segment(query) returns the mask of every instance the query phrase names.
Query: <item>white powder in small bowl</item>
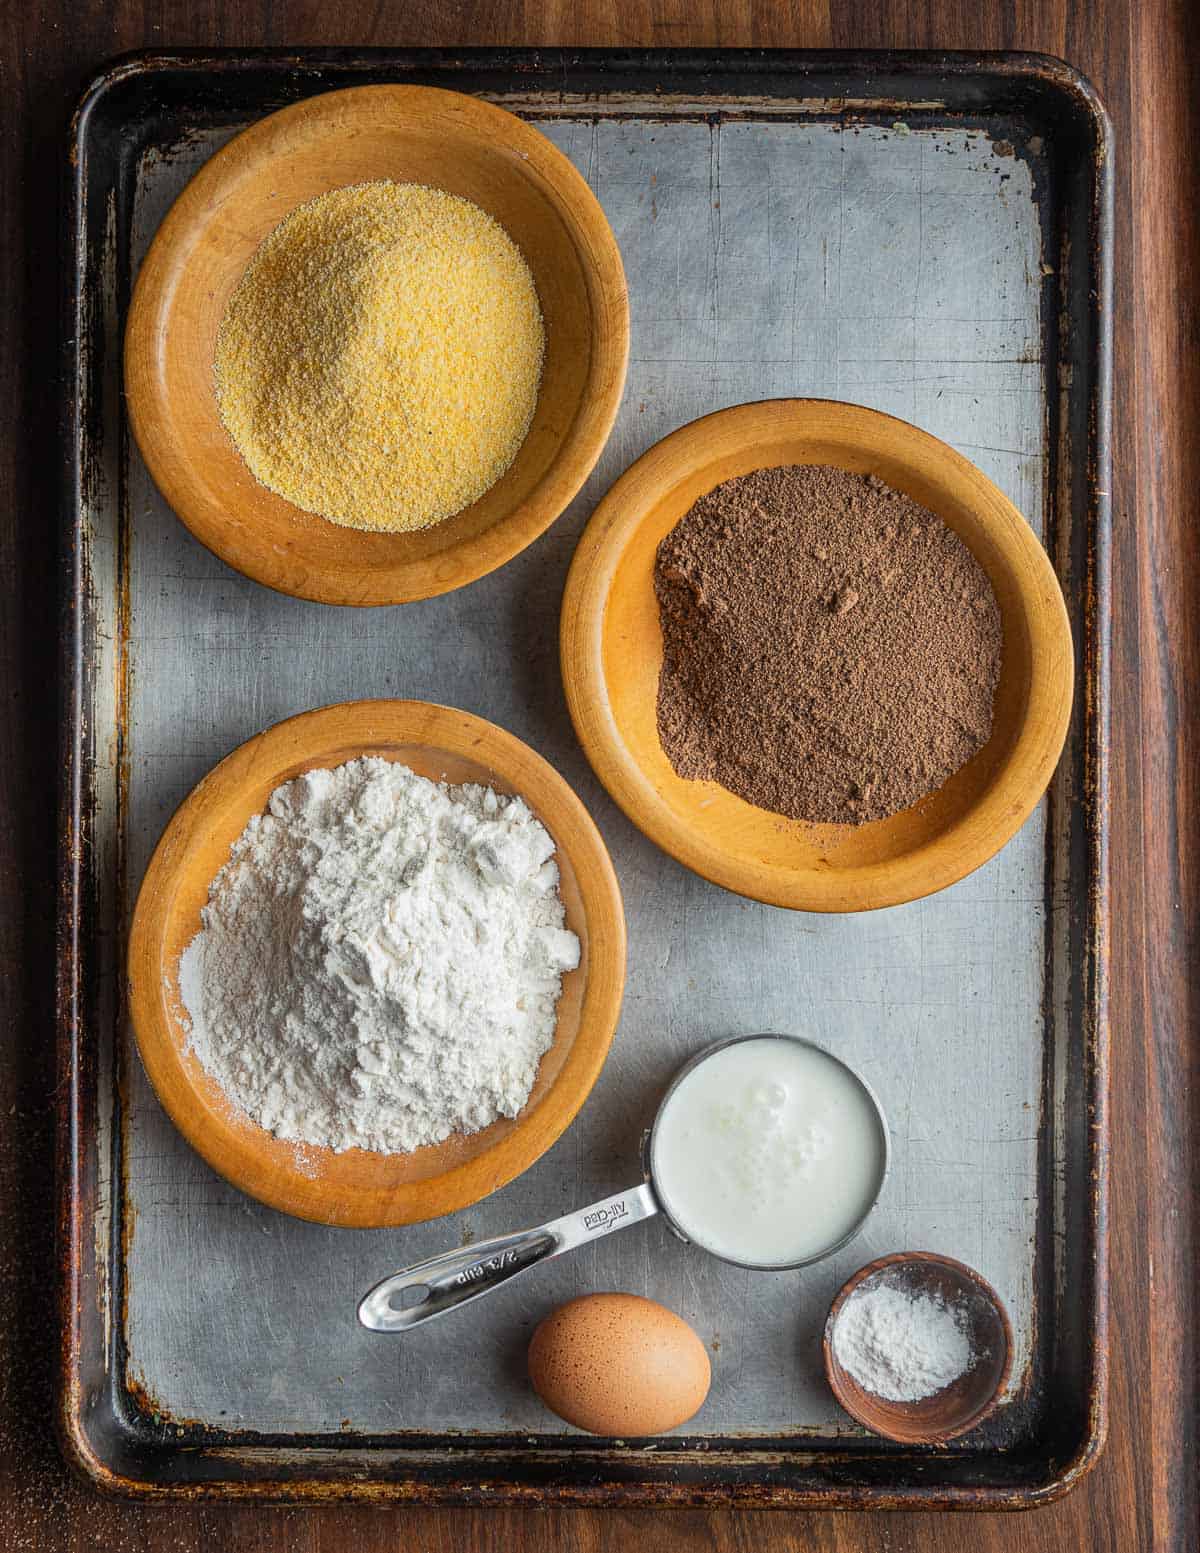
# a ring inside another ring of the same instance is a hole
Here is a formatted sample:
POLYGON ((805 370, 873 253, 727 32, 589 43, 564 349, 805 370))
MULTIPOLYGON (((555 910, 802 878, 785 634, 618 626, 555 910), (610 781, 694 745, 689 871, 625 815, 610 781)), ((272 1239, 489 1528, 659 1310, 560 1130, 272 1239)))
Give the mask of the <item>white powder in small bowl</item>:
POLYGON ((231 1102, 278 1137, 304 1145, 403 1153, 516 1116, 530 1096, 541 1058, 552 1044, 562 975, 580 964, 580 940, 566 927, 553 839, 522 801, 475 784, 453 787, 428 781, 401 764, 368 756, 329 770, 313 770, 275 790, 263 815, 252 818, 211 887, 201 929, 180 958, 178 991, 190 1022, 189 1045, 231 1102))
POLYGON ((886 1282, 867 1283, 848 1298, 834 1322, 832 1338, 836 1359, 863 1389, 889 1401, 915 1402, 943 1390, 971 1368, 979 1357, 971 1347, 966 1309, 924 1291, 910 1291, 886 1282))

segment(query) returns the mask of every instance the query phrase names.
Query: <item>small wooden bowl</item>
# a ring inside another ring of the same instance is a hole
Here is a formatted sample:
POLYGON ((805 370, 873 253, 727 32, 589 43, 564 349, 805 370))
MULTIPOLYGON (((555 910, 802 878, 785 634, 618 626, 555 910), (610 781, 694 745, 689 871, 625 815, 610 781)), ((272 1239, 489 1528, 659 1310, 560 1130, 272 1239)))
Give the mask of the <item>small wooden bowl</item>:
POLYGON ((1012 1331, 1007 1313, 995 1289, 974 1270, 953 1259, 919 1251, 893 1254, 871 1262, 854 1274, 840 1290, 831 1307, 822 1338, 826 1377, 839 1404, 856 1420, 875 1433, 903 1444, 936 1444, 948 1441, 977 1426, 994 1410, 1007 1383, 1012 1363, 1012 1331), (838 1361, 833 1344, 834 1329, 843 1310, 864 1289, 886 1281, 908 1292, 934 1294, 949 1302, 962 1303, 966 1309, 971 1347, 979 1356, 970 1370, 941 1391, 916 1402, 891 1401, 864 1389, 838 1361))
POLYGON ((165 1110, 195 1149, 230 1182, 271 1207, 323 1224, 368 1228, 424 1221, 473 1204, 521 1174, 552 1145, 577 1114, 601 1071, 619 1015, 625 970, 625 925, 619 888, 604 843, 583 806, 564 780, 534 751, 510 734, 474 715, 424 702, 379 700, 334 705, 281 722, 236 749, 199 783, 172 818, 151 859, 134 912, 128 960, 130 1013, 144 1067, 165 1110), (332 1150, 280 1141, 234 1107, 188 1048, 177 982, 180 955, 197 931, 213 877, 228 859, 230 847, 277 786, 310 769, 335 766, 363 755, 393 759, 434 780, 481 783, 522 797, 555 839, 567 924, 581 938, 581 967, 564 977, 554 1044, 543 1058, 529 1101, 519 1117, 406 1154, 332 1150))
POLYGON ((140 270, 129 314, 125 343, 125 392, 134 435, 157 486, 195 537, 237 570, 277 590, 321 602, 351 605, 398 603, 440 594, 467 584, 511 559, 550 525, 580 488, 608 437, 623 389, 629 336, 627 292, 619 250, 599 204, 572 164, 540 132, 504 110, 463 94, 416 86, 370 86, 316 96, 264 118, 215 154, 188 184, 164 220, 140 270), (335 188, 382 179, 435 186, 470 199, 498 220, 521 250, 534 276, 546 327, 546 351, 540 395, 530 432, 507 474, 467 510, 431 528, 404 535, 349 530, 301 510, 255 481, 220 421, 212 382, 215 340, 228 300, 262 240, 295 207, 335 188))
POLYGON ((821 400, 779 400, 741 405, 688 424, 653 447, 620 478, 598 507, 581 539, 564 592, 560 646, 568 704, 578 736, 599 778, 630 819, 670 855, 717 885, 770 904, 809 911, 850 912, 900 904, 941 890, 985 863, 1017 832, 1045 790, 1061 752, 1070 716, 1073 681, 1072 637, 1061 589, 1045 551, 1019 512, 980 471, 946 444, 906 422, 857 405, 821 400), (676 775, 662 748, 657 729, 657 694, 663 647, 652 573, 658 544, 698 499, 719 483, 761 467, 824 463, 876 476, 927 506, 961 537, 991 578, 1002 616, 1005 645, 991 740, 931 798, 886 820, 858 826, 806 824, 755 807, 714 782, 685 780, 676 775))

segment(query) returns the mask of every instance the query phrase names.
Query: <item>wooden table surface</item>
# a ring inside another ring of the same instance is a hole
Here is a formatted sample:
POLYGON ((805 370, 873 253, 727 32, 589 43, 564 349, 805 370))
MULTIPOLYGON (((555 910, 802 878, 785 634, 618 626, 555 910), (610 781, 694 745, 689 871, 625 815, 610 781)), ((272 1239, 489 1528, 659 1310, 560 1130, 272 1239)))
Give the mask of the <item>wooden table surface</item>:
POLYGON ((0 8, 3 107, 0 119, 0 293, 9 319, 0 361, 0 903, 0 1540, 3 1550, 316 1550, 620 1549, 653 1537, 658 1549, 951 1550, 1189 1550, 1197 1548, 1196 1284, 1200 875, 1193 849, 1200 834, 1200 539, 1200 290, 1198 229, 1200 53, 1188 0, 520 0, 335 0, 13 0, 0 8), (1020 1516, 444 1511, 349 1508, 142 1507, 103 1500, 67 1475, 53 1445, 53 899, 55 753, 54 610, 59 452, 55 404, 57 184, 68 111, 83 81, 102 60, 129 48, 195 45, 463 43, 1025 49, 1061 54, 1090 76, 1109 106, 1118 145, 1114 539, 1115 633, 1112 769, 1114 1144, 1111 1428, 1107 1453, 1088 1480, 1058 1505, 1020 1516))

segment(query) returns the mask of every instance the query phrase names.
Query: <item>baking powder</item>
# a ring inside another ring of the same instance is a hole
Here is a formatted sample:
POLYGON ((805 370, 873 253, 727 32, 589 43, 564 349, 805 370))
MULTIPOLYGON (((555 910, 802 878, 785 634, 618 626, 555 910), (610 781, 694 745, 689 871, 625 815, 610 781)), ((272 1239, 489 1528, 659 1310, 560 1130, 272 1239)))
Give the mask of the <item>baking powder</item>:
POLYGON ((562 974, 579 964, 580 942, 566 927, 552 837, 522 802, 483 787, 436 784, 393 762, 366 757, 330 770, 312 771, 275 790, 264 815, 253 817, 212 886, 199 933, 180 958, 179 993, 190 1020, 190 1046, 233 1103, 281 1139, 345 1150, 407 1151, 517 1115, 529 1097, 541 1058, 552 1043, 562 974))
POLYGON ((968 1336, 965 1311, 923 1291, 913 1292, 885 1283, 865 1286, 846 1301, 833 1327, 833 1346, 838 1361, 865 1390, 891 1401, 915 1401, 941 1391, 969 1369, 976 1360, 968 1336))

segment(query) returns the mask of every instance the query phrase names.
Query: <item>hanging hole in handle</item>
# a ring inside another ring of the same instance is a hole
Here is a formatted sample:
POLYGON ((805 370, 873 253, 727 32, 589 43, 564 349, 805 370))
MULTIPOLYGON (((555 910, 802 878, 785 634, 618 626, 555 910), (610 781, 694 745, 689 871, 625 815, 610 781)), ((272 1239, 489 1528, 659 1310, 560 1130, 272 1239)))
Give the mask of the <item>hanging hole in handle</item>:
POLYGON ((391 1311, 407 1311, 425 1303, 430 1293, 429 1285, 421 1284, 409 1284, 394 1291, 388 1296, 387 1305, 391 1311))

